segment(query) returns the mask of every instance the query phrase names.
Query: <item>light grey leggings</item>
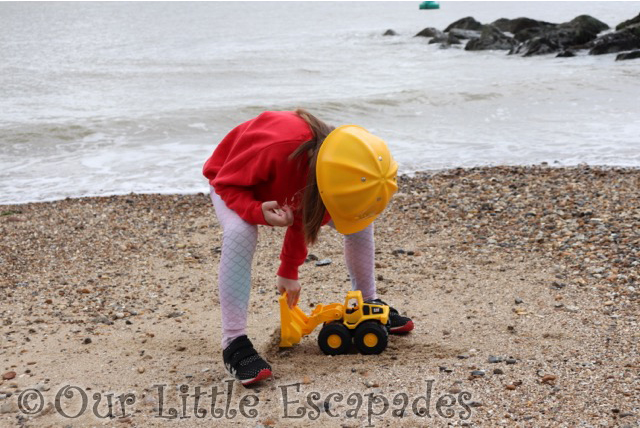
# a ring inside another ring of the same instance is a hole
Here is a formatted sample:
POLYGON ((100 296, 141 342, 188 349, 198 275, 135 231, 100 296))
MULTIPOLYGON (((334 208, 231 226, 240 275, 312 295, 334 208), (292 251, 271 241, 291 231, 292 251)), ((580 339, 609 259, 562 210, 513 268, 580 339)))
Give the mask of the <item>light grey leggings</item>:
MULTIPOLYGON (((247 314, 251 284, 251 265, 257 242, 258 231, 257 225, 249 224, 241 218, 233 210, 229 209, 211 187, 211 198, 215 209, 216 215, 223 230, 223 239, 219 271, 218 281, 223 333, 222 340, 223 350, 236 337, 246 334, 247 314)), ((374 228, 372 224, 356 234, 344 235, 344 250, 345 260, 350 276, 353 290, 361 290, 365 300, 377 298, 376 293, 374 273, 374 228)), ((333 227, 333 222, 328 223, 333 227)))

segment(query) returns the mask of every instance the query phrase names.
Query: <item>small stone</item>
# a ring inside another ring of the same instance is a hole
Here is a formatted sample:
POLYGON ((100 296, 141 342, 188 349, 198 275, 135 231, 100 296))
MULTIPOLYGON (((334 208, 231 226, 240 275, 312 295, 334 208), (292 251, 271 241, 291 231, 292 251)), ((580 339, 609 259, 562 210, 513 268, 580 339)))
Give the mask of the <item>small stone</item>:
POLYGON ((453 386, 447 391, 451 394, 457 394, 461 392, 462 390, 461 388, 456 386, 453 386))
POLYGON ((368 388, 375 388, 379 387, 379 384, 376 382, 371 381, 367 381, 363 384, 368 388))
POLYGON ((507 386, 506 384, 506 389, 509 390, 515 390, 516 388, 516 386, 512 384, 508 384, 507 386))
POLYGON ((392 251, 392 254, 397 256, 397 255, 401 254, 405 254, 405 250, 403 249, 396 249, 392 251))
POLYGON ((319 260, 319 258, 314 254, 309 254, 307 257, 308 260, 315 261, 319 260))
POLYGON ((486 372, 483 370, 474 370, 471 372, 471 376, 477 377, 481 377, 485 376, 486 372))
POLYGON ((311 383, 312 382, 310 377, 308 376, 304 376, 302 381, 303 382, 301 383, 306 385, 311 383))
POLYGON ((469 355, 467 354, 461 354, 456 357, 459 359, 468 359, 469 357, 469 355))
POLYGON ((186 350, 187 348, 184 346, 178 346, 176 349, 177 351, 182 352, 186 350))
POLYGON ((478 401, 472 401, 468 403, 468 406, 473 407, 479 407, 483 406, 483 403, 478 401))
POLYGON ((541 380, 542 383, 554 383, 556 379, 556 377, 555 375, 547 374, 542 377, 541 380))
POLYGON ((50 386, 46 384, 37 384, 35 388, 39 391, 44 392, 45 392, 50 390, 50 386))
POLYGON ((84 339, 82 343, 85 344, 90 344, 92 343, 92 339, 87 337, 87 338, 84 339))
POLYGON ((524 301, 520 298, 515 298, 515 304, 522 304, 523 302, 524 301))
POLYGON ((166 316, 169 318, 177 318, 185 314, 184 313, 183 311, 175 311, 170 313, 166 316))
POLYGON ((145 372, 145 367, 138 367, 137 369, 138 373, 142 374, 143 373, 145 372))
POLYGON ((503 361, 503 358, 499 356, 495 356, 491 355, 488 358, 488 363, 499 363, 503 361))
POLYGON ((332 263, 332 260, 330 259, 325 259, 317 261, 316 260, 315 266, 324 266, 328 265, 332 263))
POLYGON ((7 371, 9 372, 5 372, 2 377, 4 380, 8 380, 12 379, 16 377, 16 372, 14 371, 7 371))
POLYGON ((499 375, 503 375, 504 373, 503 369, 497 368, 493 370, 493 374, 499 375))
POLYGON ((441 372, 448 373, 452 373, 453 371, 453 369, 443 366, 439 366, 439 371, 441 372))
POLYGON ((510 365, 516 364, 517 360, 515 358, 509 357, 511 358, 507 358, 505 362, 510 365))

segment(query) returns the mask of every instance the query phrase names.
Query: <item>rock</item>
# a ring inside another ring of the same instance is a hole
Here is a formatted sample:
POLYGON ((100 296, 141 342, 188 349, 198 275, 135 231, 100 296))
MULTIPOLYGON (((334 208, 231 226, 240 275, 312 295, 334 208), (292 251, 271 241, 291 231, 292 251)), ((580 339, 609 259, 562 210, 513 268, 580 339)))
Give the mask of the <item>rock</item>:
POLYGON ((46 384, 37 384, 35 387, 38 391, 45 392, 50 390, 50 386, 46 384))
POLYGON ((476 30, 480 30, 483 25, 472 17, 465 17, 454 22, 449 25, 444 31, 446 33, 453 29, 476 30))
POLYGON ((458 45, 462 44, 459 38, 452 34, 443 34, 442 36, 438 36, 433 38, 429 41, 429 44, 434 44, 438 43, 441 44, 441 48, 446 48, 452 45, 458 45))
POLYGON ((516 364, 517 360, 514 358, 510 358, 512 357, 505 359, 506 364, 511 365, 516 364))
POLYGON ((515 298, 515 301, 514 299, 515 304, 522 304, 523 302, 524 301, 520 298, 515 298))
POLYGON ((541 379, 541 383, 554 383, 556 379, 556 377, 555 375, 547 374, 548 375, 544 375, 541 379))
POLYGON ((493 374, 499 375, 503 375, 504 373, 503 369, 497 368, 493 370, 493 374))
POLYGON ((322 259, 324 260, 320 260, 315 263, 316 266, 324 266, 328 265, 332 263, 332 260, 330 259, 322 259))
POLYGON ((609 28, 608 25, 588 15, 581 15, 568 22, 554 26, 544 25, 540 27, 532 27, 521 31, 513 37, 517 40, 524 40, 517 48, 511 50, 509 54, 521 54, 526 57, 527 56, 540 55, 552 53, 572 47, 586 47, 586 44, 596 39, 599 33, 609 28))
POLYGON ((636 24, 640 24, 640 12, 636 17, 629 20, 624 21, 616 26, 614 30, 619 31, 629 26, 635 25, 636 24))
POLYGON ((503 361, 503 359, 502 357, 490 355, 488 358, 488 363, 499 363, 503 361))
POLYGON ((559 53, 556 57, 561 58, 571 57, 575 57, 576 55, 572 50, 568 49, 559 53))
POLYGON ((623 30, 612 33, 606 34, 593 41, 589 44, 590 49, 589 52, 590 55, 599 55, 603 54, 614 53, 631 50, 640 49, 640 24, 636 24, 624 28, 623 30))
POLYGON ((175 311, 168 314, 167 313, 167 318, 177 318, 182 316, 186 312, 182 311, 175 311))
POLYGON ((516 386, 512 384, 508 384, 507 386, 506 384, 506 389, 509 390, 515 390, 516 388, 516 386))
POLYGON ((369 381, 365 381, 364 384, 367 388, 375 388, 379 387, 379 384, 377 382, 369 381))
POLYGON ((455 36, 456 39, 461 40, 467 40, 480 38, 482 32, 474 30, 456 29, 452 29, 449 33, 450 35, 455 36))
POLYGON ((468 359, 470 356, 467 354, 461 354, 456 356, 458 357, 456 358, 461 359, 468 359))
POLYGON ((113 325, 113 321, 112 321, 107 317, 103 315, 101 315, 92 319, 91 321, 95 323, 100 323, 108 325, 113 325))
POLYGON ((399 35, 394 30, 390 29, 387 29, 383 34, 383 36, 394 36, 399 35))
POLYGON ((431 27, 427 27, 419 32, 413 37, 431 37, 429 38, 437 37, 441 37, 444 35, 443 32, 435 28, 431 27))
POLYGON ((483 370, 474 370, 471 372, 471 376, 477 377, 481 377, 485 376, 486 372, 483 370))
POLYGON ((82 343, 85 344, 90 344, 92 343, 92 339, 88 337, 84 339, 82 343))
POLYGON ((138 367, 137 369, 138 373, 143 374, 145 371, 145 367, 138 367))
POLYGON ((178 352, 182 352, 186 350, 187 348, 184 346, 180 346, 176 347, 176 349, 178 352))
MULTIPOLYGON (((556 26, 555 24, 524 17, 519 17, 521 18, 509 19, 503 18, 495 21, 491 24, 503 32, 508 32, 514 34, 514 36, 520 33, 524 34, 525 30, 546 28, 550 28, 556 26)), ((518 41, 523 41, 528 38, 521 38, 515 37, 518 41)))
POLYGON ((634 51, 626 53, 618 54, 616 57, 616 61, 625 60, 635 59, 640 58, 640 50, 634 50, 634 51))
POLYGON ((439 371, 441 372, 448 373, 452 373, 453 371, 454 370, 444 366, 439 366, 439 371))
POLYGON ((496 27, 491 25, 484 26, 479 38, 476 38, 469 41, 465 47, 465 50, 471 51, 486 50, 509 50, 515 47, 518 43, 515 39, 504 34, 496 27))
POLYGON ((15 378, 16 376, 16 372, 14 371, 7 371, 9 372, 5 372, 2 376, 3 380, 10 380, 15 378))

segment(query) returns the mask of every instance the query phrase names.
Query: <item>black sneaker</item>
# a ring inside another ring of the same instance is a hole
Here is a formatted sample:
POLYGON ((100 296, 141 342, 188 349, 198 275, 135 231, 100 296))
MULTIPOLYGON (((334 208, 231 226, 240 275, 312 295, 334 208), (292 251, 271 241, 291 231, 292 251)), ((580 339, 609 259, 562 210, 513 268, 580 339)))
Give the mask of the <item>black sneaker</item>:
POLYGON ((223 359, 225 366, 230 373, 234 376, 245 386, 247 386, 272 376, 271 366, 264 360, 259 355, 246 335, 235 338, 223 352, 223 359))
POLYGON ((375 299, 371 300, 368 300, 367 303, 371 303, 389 306, 390 307, 389 320, 389 333, 398 334, 407 333, 414 329, 414 323, 410 318, 400 315, 398 311, 380 299, 375 299))

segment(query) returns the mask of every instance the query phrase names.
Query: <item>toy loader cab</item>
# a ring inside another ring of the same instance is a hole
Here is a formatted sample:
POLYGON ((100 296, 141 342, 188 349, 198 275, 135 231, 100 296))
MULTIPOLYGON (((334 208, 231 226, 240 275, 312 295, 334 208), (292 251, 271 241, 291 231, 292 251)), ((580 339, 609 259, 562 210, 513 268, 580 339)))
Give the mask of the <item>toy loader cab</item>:
POLYGON ((328 355, 337 355, 347 353, 353 343, 362 354, 378 354, 386 350, 388 334, 389 306, 363 302, 362 293, 358 290, 347 293, 344 305, 336 303, 325 306, 319 304, 308 318, 297 306, 292 309, 288 308, 285 295, 280 297, 281 326, 281 347, 288 347, 299 342, 302 336, 307 335, 319 324, 323 322, 323 327, 318 336, 318 343, 321 350, 328 355))

